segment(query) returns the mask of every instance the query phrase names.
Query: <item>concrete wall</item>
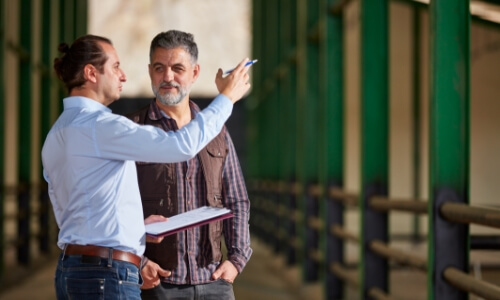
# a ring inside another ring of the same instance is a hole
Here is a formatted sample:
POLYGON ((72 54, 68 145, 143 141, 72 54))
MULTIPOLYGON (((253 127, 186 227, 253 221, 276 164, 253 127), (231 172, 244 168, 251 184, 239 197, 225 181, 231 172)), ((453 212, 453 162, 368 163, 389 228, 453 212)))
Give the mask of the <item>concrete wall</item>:
POLYGON ((225 70, 231 68, 244 58, 251 56, 251 0, 207 0, 203 1, 191 0, 140 0, 89 0, 89 33, 106 36, 112 40, 122 61, 122 65, 128 79, 122 94, 123 97, 148 97, 152 95, 147 66, 149 62, 149 47, 151 41, 157 33, 173 29, 181 30, 194 34, 199 50, 199 62, 201 66, 201 73, 199 79, 193 86, 192 97, 211 97, 217 94, 214 78, 218 68, 225 70))

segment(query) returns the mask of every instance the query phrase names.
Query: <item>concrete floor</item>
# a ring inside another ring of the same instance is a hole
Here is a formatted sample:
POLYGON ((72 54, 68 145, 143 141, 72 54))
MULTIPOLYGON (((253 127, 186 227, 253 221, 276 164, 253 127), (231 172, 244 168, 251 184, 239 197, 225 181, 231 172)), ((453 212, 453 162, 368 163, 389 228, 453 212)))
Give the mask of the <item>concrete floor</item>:
MULTIPOLYGON (((275 255, 271 249, 256 239, 252 240, 253 256, 243 272, 235 281, 234 288, 236 299, 243 300, 323 300, 323 285, 319 283, 304 285, 300 279, 300 270, 296 267, 290 267, 285 265, 283 257, 275 255)), ((44 263, 42 267, 37 268, 27 281, 20 279, 18 284, 0 293, 0 299, 5 300, 35 299, 42 300, 55 299, 53 284, 54 269, 57 262, 53 259, 44 263)), ((417 300, 427 299, 427 279, 426 274, 420 271, 396 266, 390 271, 390 290, 394 299, 417 300)), ((498 265, 500 261, 500 253, 496 251, 476 251, 471 254, 471 264, 478 266, 472 269, 472 275, 483 279, 500 287, 500 269, 498 265), (492 269, 483 268, 487 265, 497 267, 492 269)), ((354 287, 346 286, 344 292, 344 300, 360 299, 358 291, 354 287)), ((425 244, 418 247, 399 245, 403 248, 412 248, 412 252, 424 254, 425 250, 425 244)), ((347 248, 348 257, 352 258, 356 257, 356 248, 347 248)), ((481 299, 471 295, 469 299, 474 300, 481 299)), ((351 270, 354 275, 358 270, 351 270)))
MULTIPOLYGON (((256 241, 251 244, 254 251, 253 256, 243 272, 236 280, 234 284, 234 288, 236 299, 241 300, 292 300, 307 299, 301 297, 301 293, 305 289, 299 290, 298 272, 294 268, 286 269, 281 266, 280 259, 273 256, 272 252, 267 249, 262 243, 256 241)), ((0 299, 5 300, 20 300, 25 299, 50 300, 55 299, 55 292, 53 286, 53 280, 56 261, 53 259, 33 273, 29 280, 22 280, 17 284, 7 289, 0 293, 0 299)))

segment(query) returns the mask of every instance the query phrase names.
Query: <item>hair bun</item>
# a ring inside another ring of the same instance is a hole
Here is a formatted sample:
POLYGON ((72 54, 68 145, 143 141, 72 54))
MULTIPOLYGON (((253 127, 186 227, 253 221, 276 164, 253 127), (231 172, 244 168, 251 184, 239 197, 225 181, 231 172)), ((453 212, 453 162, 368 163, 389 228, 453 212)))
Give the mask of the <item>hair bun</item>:
POLYGON ((66 53, 68 52, 70 47, 69 46, 68 44, 63 42, 59 44, 58 51, 62 53, 66 53))

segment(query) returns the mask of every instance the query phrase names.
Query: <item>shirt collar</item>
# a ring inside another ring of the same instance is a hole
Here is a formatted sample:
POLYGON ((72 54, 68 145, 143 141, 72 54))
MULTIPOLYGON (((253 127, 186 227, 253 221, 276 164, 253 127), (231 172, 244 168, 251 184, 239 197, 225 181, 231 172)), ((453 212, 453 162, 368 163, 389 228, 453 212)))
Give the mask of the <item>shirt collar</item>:
POLYGON ((104 105, 90 98, 81 96, 71 96, 63 99, 63 101, 64 109, 77 108, 86 108, 90 110, 96 111, 100 111, 111 112, 111 109, 110 109, 104 105))
MULTIPOLYGON (((171 119, 167 114, 160 109, 156 103, 156 99, 153 99, 150 104, 150 108, 148 114, 150 119, 153 120, 159 120, 163 118, 166 118, 171 119)), ((191 100, 189 100, 189 103, 192 114, 195 115, 200 111, 199 107, 191 100)))

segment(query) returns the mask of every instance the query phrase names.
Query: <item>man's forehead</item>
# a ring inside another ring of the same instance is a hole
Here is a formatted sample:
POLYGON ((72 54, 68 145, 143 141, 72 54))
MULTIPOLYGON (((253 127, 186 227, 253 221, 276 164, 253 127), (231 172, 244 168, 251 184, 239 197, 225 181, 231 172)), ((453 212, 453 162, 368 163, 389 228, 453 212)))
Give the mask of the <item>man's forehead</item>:
POLYGON ((108 58, 108 61, 112 61, 112 63, 119 62, 119 59, 115 48, 111 44, 103 42, 99 42, 103 50, 106 54, 108 58))
POLYGON ((181 47, 168 49, 159 47, 157 47, 153 52, 152 59, 153 64, 154 63, 159 60, 164 60, 166 59, 174 62, 181 63, 185 62, 186 61, 190 62, 191 60, 191 56, 185 49, 181 47))

